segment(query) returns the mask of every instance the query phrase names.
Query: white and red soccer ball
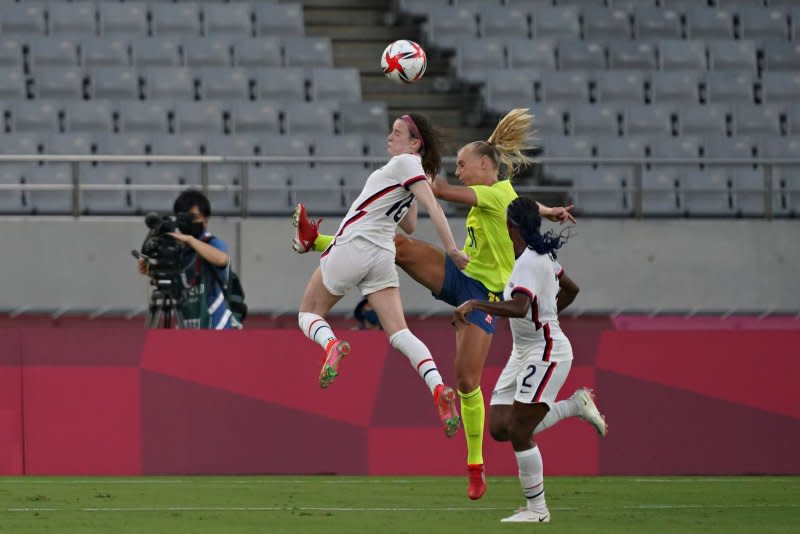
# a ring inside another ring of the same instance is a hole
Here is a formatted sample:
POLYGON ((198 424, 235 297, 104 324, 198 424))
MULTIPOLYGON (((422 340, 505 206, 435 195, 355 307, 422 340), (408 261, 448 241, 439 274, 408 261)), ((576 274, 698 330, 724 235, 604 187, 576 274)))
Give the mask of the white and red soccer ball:
POLYGON ((427 62, 426 54, 423 48, 418 44, 409 40, 398 40, 389 44, 384 51, 381 57, 381 63, 382 69, 386 77, 395 82, 408 84, 413 83, 421 79, 426 70, 427 62))

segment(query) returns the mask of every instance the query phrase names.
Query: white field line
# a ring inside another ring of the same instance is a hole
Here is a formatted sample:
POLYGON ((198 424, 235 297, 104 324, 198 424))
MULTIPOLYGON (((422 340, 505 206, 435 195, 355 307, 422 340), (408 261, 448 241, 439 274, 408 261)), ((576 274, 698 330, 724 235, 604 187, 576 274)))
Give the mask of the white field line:
MULTIPOLYGON (((777 483, 800 482, 800 477, 787 475, 773 475, 768 478, 761 476, 739 477, 734 476, 730 477, 720 477, 714 478, 700 477, 668 478, 639 478, 631 480, 636 483, 643 483, 666 484, 677 483, 690 484, 713 483, 745 483, 749 482, 768 483, 777 483)), ((625 481, 629 481, 629 479, 619 479, 625 481)))

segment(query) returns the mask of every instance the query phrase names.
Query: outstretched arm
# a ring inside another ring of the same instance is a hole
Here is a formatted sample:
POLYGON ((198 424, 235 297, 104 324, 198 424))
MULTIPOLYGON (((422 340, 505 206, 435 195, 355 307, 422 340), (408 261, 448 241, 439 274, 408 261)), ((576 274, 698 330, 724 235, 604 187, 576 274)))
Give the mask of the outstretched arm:
POLYGON ((445 178, 438 176, 432 180, 431 188, 436 198, 447 201, 472 206, 477 206, 478 202, 477 194, 470 187, 450 184, 445 178))
POLYGON ((410 189, 415 196, 418 202, 424 206, 428 212, 435 229, 444 248, 448 255, 459 269, 464 269, 470 259, 458 249, 446 218, 433 193, 427 181, 422 180, 411 185, 410 189))

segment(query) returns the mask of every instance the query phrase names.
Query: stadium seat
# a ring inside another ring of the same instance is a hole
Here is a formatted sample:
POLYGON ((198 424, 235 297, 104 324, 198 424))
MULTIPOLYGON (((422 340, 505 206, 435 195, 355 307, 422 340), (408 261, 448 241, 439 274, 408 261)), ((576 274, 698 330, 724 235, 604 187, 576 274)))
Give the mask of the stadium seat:
POLYGON ((650 79, 650 91, 651 101, 657 103, 662 103, 697 104, 700 100, 700 73, 689 71, 676 71, 674 72, 656 72, 651 74, 650 79))
POLYGON ((800 20, 800 7, 794 5, 791 10, 792 32, 791 38, 793 42, 800 42, 800 24, 796 23, 800 20))
MULTIPOLYGON (((550 158, 593 158, 593 148, 592 139, 587 137, 568 137, 546 136, 541 143, 544 156, 550 158)), ((585 163, 572 163, 566 164, 546 163, 544 167, 545 177, 551 179, 573 181, 593 167, 590 162, 585 163)))
POLYGON ((777 8, 772 8, 766 9, 762 6, 760 7, 741 7, 736 9, 738 14, 739 26, 739 37, 742 39, 773 39, 780 38, 784 39, 788 38, 788 31, 787 14, 783 9, 777 8))
MULTIPOLYGON (((25 204, 25 195, 21 188, 16 190, 0 188, 0 213, 7 214, 16 214, 25 213, 29 211, 25 204)), ((0 163, 0 185, 4 186, 8 186, 12 185, 21 186, 24 180, 23 175, 26 165, 17 163, 0 163)), ((0 138, 0 143, 5 139, 0 138)))
POLYGON ((125 100, 126 99, 131 100, 138 99, 140 95, 140 83, 137 71, 129 67, 97 67, 92 69, 90 77, 91 93, 93 99, 125 100))
POLYGON ((630 38, 631 32, 628 13, 624 10, 616 8, 610 8, 591 6, 583 9, 584 34, 586 39, 609 41, 630 38))
POLYGON ((312 80, 311 89, 312 99, 317 102, 361 102, 361 81, 358 69, 354 68, 331 68, 323 67, 312 70, 312 80))
POLYGON ((744 40, 740 41, 722 40, 724 41, 711 41, 707 43, 707 47, 709 59, 709 69, 716 71, 742 71, 755 72, 756 68, 756 47, 753 41, 744 40))
POLYGON ((710 103, 741 104, 752 104, 754 96, 754 80, 752 76, 749 72, 708 72, 705 77, 705 93, 706 101, 710 103))
MULTIPOLYGON (((699 160, 701 153, 701 143, 698 137, 691 136, 673 137, 661 136, 651 136, 648 141, 649 151, 649 157, 655 159, 672 159, 699 160)), ((699 167, 699 161, 695 164, 683 164, 655 163, 653 168, 671 170, 677 173, 682 173, 690 169, 699 167)))
POLYGON ((524 72, 509 70, 507 71, 496 71, 489 73, 485 87, 486 102, 489 112, 504 113, 513 108, 530 106, 534 101, 534 85, 524 72))
POLYGON ((70 213, 72 208, 72 170, 70 164, 60 163, 51 163, 43 166, 30 165, 25 169, 24 179, 27 184, 41 186, 46 186, 50 188, 28 190, 25 196, 28 206, 34 213, 51 215, 66 214, 70 213))
POLYGON ((0 40, 0 67, 11 67, 19 69, 22 69, 23 65, 23 47, 20 40, 14 37, 2 37, 0 40))
POLYGON ((686 70, 701 71, 706 70, 706 53, 705 44, 701 41, 663 40, 658 42, 659 67, 663 71, 686 70))
POLYGON ((0 99, 6 100, 25 99, 27 95, 26 84, 25 77, 21 69, 16 67, 0 67, 0 99))
POLYGON ((568 120, 570 127, 570 134, 580 136, 594 136, 598 138, 607 137, 615 137, 619 135, 619 117, 616 109, 607 105, 586 105, 570 106, 567 111, 568 120))
POLYGON ((39 100, 21 101, 16 102, 10 107, 12 120, 12 132, 25 132, 54 133, 60 131, 59 122, 60 108, 57 101, 39 100))
POLYGON ((131 186, 130 199, 131 208, 140 213, 155 211, 161 213, 171 213, 175 197, 187 185, 175 165, 154 164, 133 166, 130 169, 129 177, 131 186))
MULTIPOLYGON (((239 189, 244 182, 244 173, 248 165, 240 163, 222 163, 208 165, 208 180, 209 186, 223 186, 225 190, 209 191, 209 199, 217 212, 224 214, 234 214, 240 211, 241 201, 239 189)), ((205 155, 213 155, 235 157, 250 157, 256 155, 256 137, 238 135, 234 136, 215 135, 207 137, 205 141, 205 155)))
POLYGON ((80 43, 81 65, 85 68, 90 68, 105 66, 117 66, 124 67, 130 64, 129 44, 124 38, 116 38, 112 37, 102 38, 92 38, 82 39, 80 43))
POLYGON ((609 55, 609 69, 642 70, 655 70, 657 66, 655 51, 653 45, 649 43, 636 41, 616 41, 609 43, 608 47, 609 55))
POLYGON ((280 42, 277 38, 263 37, 261 38, 247 38, 235 40, 233 45, 234 65, 250 69, 254 69, 266 67, 278 67, 282 65, 282 46, 280 42))
POLYGON ((549 73, 541 79, 542 89, 542 101, 550 103, 557 102, 563 102, 580 103, 589 101, 589 81, 585 72, 578 71, 572 72, 557 72, 549 73))
MULTIPOLYGON (((765 180, 763 172, 760 168, 755 169, 749 168, 734 169, 730 175, 732 182, 732 199, 733 209, 736 214, 742 216, 764 216, 767 198, 765 194, 765 180)), ((775 192, 772 197, 776 197, 775 192)))
MULTIPOLYGON (((362 188, 367 171, 362 163, 353 162, 345 163, 329 163, 317 162, 314 167, 323 175, 331 174, 340 178, 345 187, 343 191, 344 205, 349 205, 357 196, 362 188)), ((316 139, 314 143, 314 151, 316 156, 329 157, 364 157, 364 142, 362 137, 358 135, 344 135, 342 136, 323 136, 316 139)))
MULTIPOLYGON (((596 141, 597 154, 598 158, 612 158, 637 160, 643 163, 646 157, 646 147, 642 138, 634 136, 628 136, 624 137, 600 137, 596 141)), ((598 168, 607 171, 612 171, 621 177, 625 179, 629 187, 633 185, 635 170, 639 164, 635 163, 602 163, 598 162, 598 168)))
MULTIPOLYGON (((146 138, 145 134, 135 134, 119 134, 98 136, 96 151, 97 154, 110 155, 144 155, 146 152, 146 138)), ((100 163, 100 165, 107 165, 125 167, 133 164, 129 163, 100 163)))
MULTIPOLYGON (((197 156, 202 154, 201 142, 199 137, 191 135, 175 135, 163 133, 149 135, 147 139, 150 154, 159 155, 197 156)), ((196 185, 201 184, 201 165, 188 163, 162 163, 152 164, 165 172, 169 171, 181 184, 196 185)), ((154 191, 153 195, 162 194, 154 191)))
POLYGON ((795 135, 800 134, 800 104, 793 105, 789 105, 786 109, 786 127, 788 134, 795 135))
POLYGON ((95 5, 91 2, 53 2, 48 5, 48 10, 49 34, 64 36, 68 35, 84 37, 96 34, 95 23, 95 5))
MULTIPOLYGON (((763 43, 764 63, 764 70, 769 71, 796 71, 800 70, 800 43, 796 42, 785 42, 769 40, 763 43)), ((800 26, 800 20, 796 23, 800 26)))
POLYGON ((224 67, 232 65, 231 42, 228 37, 186 37, 181 40, 181 43, 186 65, 190 67, 224 67))
POLYGON ((295 37, 292 36, 283 38, 285 61, 286 66, 295 67, 333 67, 333 55, 331 41, 328 37, 295 37))
MULTIPOLYGON (((595 7, 602 6, 606 4, 606 0, 555 0, 555 4, 558 6, 576 6, 584 8, 587 7, 595 7)), ((541 0, 539 0, 539 3, 544 4, 550 2, 544 2, 541 0)))
POLYGON ((606 68, 606 62, 605 49, 600 43, 584 41, 570 41, 559 43, 557 50, 559 70, 578 70, 601 71, 606 68))
POLYGON ((99 166, 87 168, 80 176, 80 202, 81 212, 89 214, 105 214, 116 215, 133 212, 133 208, 128 201, 128 193, 126 168, 117 166, 99 166), (99 187, 106 187, 109 189, 93 189, 92 186, 99 187))
POLYGON ((84 77, 83 71, 79 67, 61 66, 50 66, 36 69, 33 88, 35 98, 71 99, 83 99, 84 77))
POLYGON ((199 134, 203 133, 210 134, 224 134, 223 106, 218 102, 206 100, 201 102, 187 101, 178 101, 173 105, 174 127, 175 134, 199 134))
POLYGON ((668 9, 661 9, 650 7, 640 7, 635 9, 634 14, 634 34, 636 38, 640 40, 655 39, 680 39, 682 36, 681 21, 678 13, 668 9))
POLYGON ((120 132, 131 133, 135 132, 150 133, 167 133, 169 130, 169 108, 164 102, 150 101, 129 100, 120 102, 118 108, 118 113, 119 119, 118 123, 120 132))
MULTIPOLYGON (((267 157, 288 157, 307 158, 310 154, 310 149, 307 137, 284 135, 273 135, 265 134, 258 137, 259 144, 258 149, 260 155, 267 157)), ((309 169, 308 162, 287 163, 282 162, 280 163, 266 163, 268 167, 282 169, 289 173, 290 175, 299 169, 309 169)))
POLYGON ((45 35, 47 30, 44 5, 36 3, 30 3, 20 4, 8 2, 0 5, 0 33, 5 37, 13 35, 18 35, 29 36, 38 34, 45 35))
POLYGON ((299 36, 304 34, 304 17, 302 7, 300 3, 275 4, 268 3, 258 3, 256 6, 256 34, 265 37, 294 35, 299 36))
POLYGON ((162 2, 151 4, 150 8, 152 25, 152 34, 159 37, 170 36, 189 36, 201 34, 200 15, 199 5, 191 3, 185 3, 175 4, 162 2))
POLYGON ((730 189, 728 176, 723 171, 713 170, 688 170, 681 178, 683 206, 689 216, 703 215, 710 216, 728 216, 733 214, 730 189))
POLYGON ((676 216, 681 214, 679 196, 677 187, 681 170, 658 168, 653 170, 644 170, 642 177, 642 213, 646 215, 667 216, 676 216))
POLYGON ((523 40, 524 39, 512 39, 507 41, 507 46, 509 67, 516 70, 529 69, 556 70, 555 48, 554 41, 547 39, 523 40))
POLYGON ((70 133, 66 134, 52 133, 44 138, 44 148, 46 153, 61 155, 88 155, 93 153, 96 142, 89 134, 83 133, 70 133))
POLYGON ((143 2, 127 2, 123 3, 109 2, 98 3, 99 30, 101 35, 148 36, 147 5, 143 2))
POLYGON ((727 39, 732 40, 734 37, 734 23, 732 14, 727 10, 698 5, 693 1, 694 6, 686 12, 686 20, 687 38, 692 39, 720 40, 727 39))
POLYGON ((476 16, 472 10, 456 7, 447 6, 435 8, 431 10, 426 25, 428 38, 438 46, 445 48, 454 48, 458 40, 466 38, 475 37, 477 32, 476 16))
POLYGON ((552 135, 559 136, 565 136, 565 122, 564 118, 565 114, 564 106, 559 104, 541 104, 533 107, 532 112, 534 116, 534 123, 537 134, 542 136, 546 139, 552 135))
POLYGON ((344 103, 340 105, 338 114, 339 120, 340 132, 346 134, 353 133, 370 134, 368 133, 387 135, 389 130, 389 119, 387 112, 386 104, 382 102, 364 102, 360 103, 344 103))
POLYGON ((487 79, 487 73, 505 67, 505 52, 503 43, 495 39, 472 39, 460 41, 457 45, 456 70, 458 77, 468 82, 477 83, 487 79))
POLYGON ((645 7, 655 7, 658 0, 611 0, 611 4, 618 9, 622 9, 630 13, 632 13, 636 8, 645 7))
POLYGON ((164 37, 159 38, 145 38, 134 40, 131 44, 131 52, 133 63, 136 67, 143 68, 157 66, 167 67, 172 66, 176 67, 182 65, 182 60, 180 48, 178 42, 174 38, 164 37))
POLYGON ((334 120, 332 110, 328 105, 316 103, 294 102, 283 105, 284 121, 286 132, 293 135, 300 134, 305 134, 334 133, 334 120))
MULTIPOLYGON (((773 190, 772 207, 775 214, 783 216, 794 213, 796 216, 800 211, 800 181, 796 180, 800 173, 800 165, 794 164, 772 165, 772 186, 773 190)), ((768 158, 800 158, 800 135, 781 138, 768 138, 759 144, 761 155, 768 158)), ((758 199, 749 201, 758 204, 758 199)), ((761 205, 763 210, 763 199, 761 205)))
POLYGON ((734 135, 773 136, 781 136, 781 109, 777 107, 769 105, 739 105, 734 107, 732 117, 733 129, 734 135))
POLYGON ((499 9, 495 6, 490 4, 483 4, 478 14, 479 18, 479 27, 481 38, 510 37, 514 37, 529 38, 528 18, 526 13, 521 9, 511 6, 505 9, 499 9))
POLYGON ((215 99, 224 100, 246 100, 250 99, 250 81, 247 71, 241 68, 209 67, 193 71, 196 75, 199 82, 199 94, 202 100, 211 100, 215 99))
MULTIPOLYGON (((365 136, 366 153, 369 157, 380 158, 388 158, 387 147, 387 135, 371 134, 365 136)), ((371 163, 366 166, 371 167, 377 166, 379 164, 371 164, 371 163)))
POLYGON ((792 104, 796 103, 800 94, 800 72, 766 72, 762 74, 762 101, 766 103, 781 103, 792 104))
POLYGON ((279 133, 279 116, 278 111, 275 105, 269 102, 236 101, 231 104, 231 129, 232 133, 241 134, 252 134, 279 133))
POLYGON ((672 126, 672 115, 674 107, 670 105, 633 105, 624 107, 623 114, 623 130, 626 135, 672 135, 673 131, 672 126))
POLYGON ((204 34, 207 36, 214 36, 225 35, 233 37, 253 36, 253 15, 250 5, 246 3, 236 2, 231 3, 207 3, 202 6, 204 34))
POLYGON ((580 38, 579 8, 573 6, 565 7, 534 7, 532 14, 532 20, 531 24, 532 36, 536 38, 569 38, 576 39, 580 38))
POLYGON ((331 214, 340 212, 345 207, 342 186, 342 178, 333 172, 313 170, 300 170, 293 172, 291 176, 293 199, 293 203, 302 202, 310 212, 323 214, 331 214))
POLYGON ((248 169, 247 212, 251 215, 259 215, 282 214, 291 208, 291 193, 288 187, 289 177, 286 169, 274 167, 270 165, 251 165, 248 169))
POLYGON ((643 74, 638 71, 609 71, 605 72, 599 72, 594 74, 595 86, 595 98, 598 103, 616 103, 637 104, 644 103, 645 97, 645 80, 643 74))
POLYGON ((278 102, 293 101, 306 101, 306 82, 302 69, 294 68, 267 67, 258 70, 257 89, 258 98, 266 100, 278 102))
POLYGON ((633 212, 630 191, 631 184, 629 183, 614 170, 602 169, 588 169, 574 177, 571 202, 578 206, 581 215, 598 216, 613 216, 628 215, 633 212))
POLYGON ((59 37, 53 38, 40 38, 33 41, 29 47, 29 65, 33 70, 43 66, 75 66, 79 64, 78 53, 78 47, 75 41, 67 38, 59 37))
POLYGON ((79 132, 99 134, 109 134, 113 132, 113 109, 110 102, 102 100, 94 100, 90 101, 70 101, 65 103, 65 131, 70 132, 79 132))
POLYGON ((677 107, 678 115, 678 130, 680 135, 696 135, 700 136, 709 135, 727 135, 727 116, 729 112, 728 106, 722 105, 701 105, 696 104, 684 104, 677 107))
POLYGON ((144 70, 144 82, 145 94, 148 99, 178 99, 195 100, 195 83, 190 70, 183 67, 151 67, 144 70))

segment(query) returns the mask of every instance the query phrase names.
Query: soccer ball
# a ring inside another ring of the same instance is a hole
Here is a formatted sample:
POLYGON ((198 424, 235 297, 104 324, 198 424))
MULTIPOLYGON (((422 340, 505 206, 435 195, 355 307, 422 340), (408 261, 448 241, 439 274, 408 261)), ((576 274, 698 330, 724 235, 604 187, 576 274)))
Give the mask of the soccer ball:
POLYGON ((408 84, 413 83, 421 79, 426 70, 427 62, 426 53, 420 45, 410 40, 398 40, 389 44, 384 51, 381 57, 381 63, 382 69, 386 77, 395 82, 408 84))

